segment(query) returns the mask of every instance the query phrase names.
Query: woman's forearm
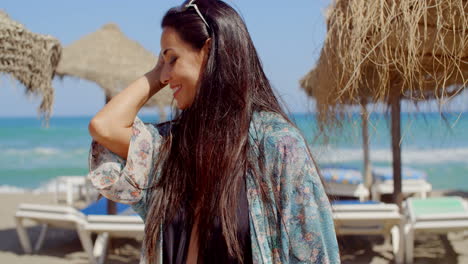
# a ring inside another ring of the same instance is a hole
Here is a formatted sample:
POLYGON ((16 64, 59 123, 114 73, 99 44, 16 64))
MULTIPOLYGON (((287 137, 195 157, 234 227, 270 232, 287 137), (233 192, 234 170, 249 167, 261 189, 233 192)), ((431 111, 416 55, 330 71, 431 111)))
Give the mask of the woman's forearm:
POLYGON ((159 81, 159 73, 154 69, 135 81, 109 101, 92 119, 89 125, 89 131, 93 139, 123 158, 127 157, 128 148, 132 131, 131 130, 134 120, 138 112, 149 99, 161 89, 161 85, 159 81))
POLYGON ((159 79, 157 84, 154 84, 154 71, 149 72, 132 83, 125 89, 110 100, 96 115, 93 119, 105 122, 108 125, 112 127, 116 126, 121 127, 131 127, 136 116, 139 111, 143 106, 154 94, 160 90, 159 79))

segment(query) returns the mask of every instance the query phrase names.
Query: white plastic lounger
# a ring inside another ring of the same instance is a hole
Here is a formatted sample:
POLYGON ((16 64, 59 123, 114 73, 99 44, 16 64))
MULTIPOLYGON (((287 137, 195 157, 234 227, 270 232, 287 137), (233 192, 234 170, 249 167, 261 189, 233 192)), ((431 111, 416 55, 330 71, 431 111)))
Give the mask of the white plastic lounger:
MULTIPOLYGON (((406 167, 402 169, 402 193, 410 195, 415 194, 422 198, 426 198, 428 193, 432 190, 432 186, 427 180, 427 175, 424 171, 418 170, 411 168, 406 167)), ((382 194, 392 194, 394 190, 393 189, 393 167, 373 167, 372 172, 373 177, 374 181, 371 188, 372 198, 374 200, 380 200, 382 194)))
POLYGON ((110 238, 133 238, 140 241, 143 237, 144 231, 144 224, 141 218, 137 215, 88 215, 86 223, 82 227, 82 231, 86 237, 90 237, 92 233, 98 234, 95 243, 93 251, 93 256, 97 263, 100 264, 104 263, 107 254, 107 249, 110 238))
MULTIPOLYGON (((44 241, 48 227, 52 227, 76 230, 84 250, 88 256, 91 263, 97 263, 105 257, 107 249, 106 244, 109 237, 134 237, 138 234, 143 234, 144 224, 140 217, 136 215, 129 216, 113 215, 106 215, 107 203, 107 199, 103 198, 82 210, 78 210, 72 207, 68 206, 28 204, 20 204, 15 216, 16 225, 17 231, 21 245, 25 253, 29 254, 33 252, 27 231, 23 224, 24 220, 30 220, 43 225, 39 236, 35 244, 34 252, 39 251, 44 241), (104 234, 105 238, 98 238, 94 247, 90 234, 92 233, 104 234)), ((123 213, 132 209, 127 205, 117 204, 117 213, 123 213)))
POLYGON ((60 186, 64 185, 66 192, 66 204, 71 206, 74 203, 76 194, 77 193, 79 197, 77 198, 84 198, 86 202, 90 203, 91 199, 91 189, 87 184, 87 176, 58 176, 55 181, 55 193, 54 197, 57 204, 59 200, 60 186))
POLYGON ((326 191, 329 195, 349 197, 353 197, 357 198, 361 201, 368 200, 369 196, 369 190, 364 186, 363 181, 363 177, 361 171, 353 168, 339 167, 327 167, 321 169, 321 173, 326 183, 326 191))
POLYGON ((463 198, 455 196, 449 197, 438 197, 423 199, 411 198, 407 199, 404 205, 406 210, 407 218, 405 229, 406 243, 406 263, 413 263, 414 237, 419 233, 432 233, 445 234, 449 232, 458 231, 464 232, 464 231, 468 230, 468 204, 463 198))
POLYGON ((399 212, 397 205, 393 204, 378 203, 371 201, 367 202, 351 201, 336 201, 332 206, 335 229, 338 236, 345 235, 383 235, 387 239, 391 238, 392 245, 396 263, 403 263, 404 255, 403 236, 404 218, 399 212))

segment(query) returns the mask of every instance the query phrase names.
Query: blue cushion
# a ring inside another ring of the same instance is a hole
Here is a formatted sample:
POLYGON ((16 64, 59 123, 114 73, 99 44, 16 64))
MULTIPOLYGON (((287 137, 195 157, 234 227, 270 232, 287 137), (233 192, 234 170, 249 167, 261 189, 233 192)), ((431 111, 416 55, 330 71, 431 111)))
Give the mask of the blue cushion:
POLYGON ((350 184, 355 185, 363 183, 363 179, 361 171, 356 169, 343 167, 327 167, 320 170, 325 181, 331 183, 350 184))
MULTIPOLYGON (((92 203, 87 207, 81 210, 80 211, 86 215, 107 215, 107 204, 109 201, 107 198, 103 197, 102 198, 92 203)), ((121 214, 126 211, 130 208, 130 206, 126 204, 116 203, 117 214, 121 214)))
POLYGON ((367 201, 351 200, 335 200, 337 201, 332 201, 333 206, 334 205, 338 205, 355 204, 379 204, 382 202, 374 201, 370 201, 372 200, 367 201))
MULTIPOLYGON (((407 167, 403 167, 405 168, 402 168, 402 180, 425 180, 427 179, 427 175, 424 171, 411 168, 407 167)), ((391 167, 374 167, 372 170, 372 174, 374 178, 383 181, 393 180, 393 168, 391 167)))

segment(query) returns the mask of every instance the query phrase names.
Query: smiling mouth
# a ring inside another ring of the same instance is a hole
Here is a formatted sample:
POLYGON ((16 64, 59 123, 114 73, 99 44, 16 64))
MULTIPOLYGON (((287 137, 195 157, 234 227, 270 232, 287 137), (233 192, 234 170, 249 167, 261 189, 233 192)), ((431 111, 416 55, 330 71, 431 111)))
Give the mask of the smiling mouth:
POLYGON ((182 88, 181 85, 177 85, 179 86, 176 86, 172 88, 171 88, 173 92, 173 96, 175 97, 181 89, 182 88))

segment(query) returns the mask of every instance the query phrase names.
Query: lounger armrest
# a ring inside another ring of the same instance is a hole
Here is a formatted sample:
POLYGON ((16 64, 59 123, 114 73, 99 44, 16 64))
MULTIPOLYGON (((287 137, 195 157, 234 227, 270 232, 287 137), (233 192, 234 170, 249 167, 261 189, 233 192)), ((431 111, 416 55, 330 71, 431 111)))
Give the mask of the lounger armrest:
POLYGON ((140 216, 132 215, 128 216, 112 215, 88 215, 87 219, 88 223, 113 223, 111 224, 118 223, 126 224, 130 223, 143 224, 143 221, 140 216))
POLYGON ((398 212, 398 208, 397 205, 393 204, 355 204, 357 205, 351 204, 345 204, 343 205, 332 205, 332 210, 335 212, 398 212))
POLYGON ((48 205, 34 204, 20 204, 15 214, 16 217, 25 218, 35 218, 39 219, 44 218, 55 218, 59 219, 62 218, 65 220, 73 221, 77 219, 80 220, 84 219, 85 215, 73 207, 67 206, 48 205))
POLYGON ((451 220, 468 219, 468 213, 462 212, 464 213, 457 213, 437 214, 426 214, 418 216, 414 219, 417 221, 424 221, 443 220, 451 220))
POLYGON ((358 212, 348 213, 350 212, 343 213, 345 212, 334 212, 333 215, 333 219, 337 221, 343 220, 344 221, 346 220, 350 221, 354 220, 355 221, 376 220, 378 219, 387 220, 394 220, 399 221, 403 219, 403 218, 399 213, 395 212, 391 213, 385 212, 374 212, 370 213, 358 212))
POLYGON ((31 204, 20 204, 18 207, 18 211, 34 211, 41 212, 60 213, 64 213, 75 214, 80 212, 74 208, 69 206, 51 205, 31 204))

